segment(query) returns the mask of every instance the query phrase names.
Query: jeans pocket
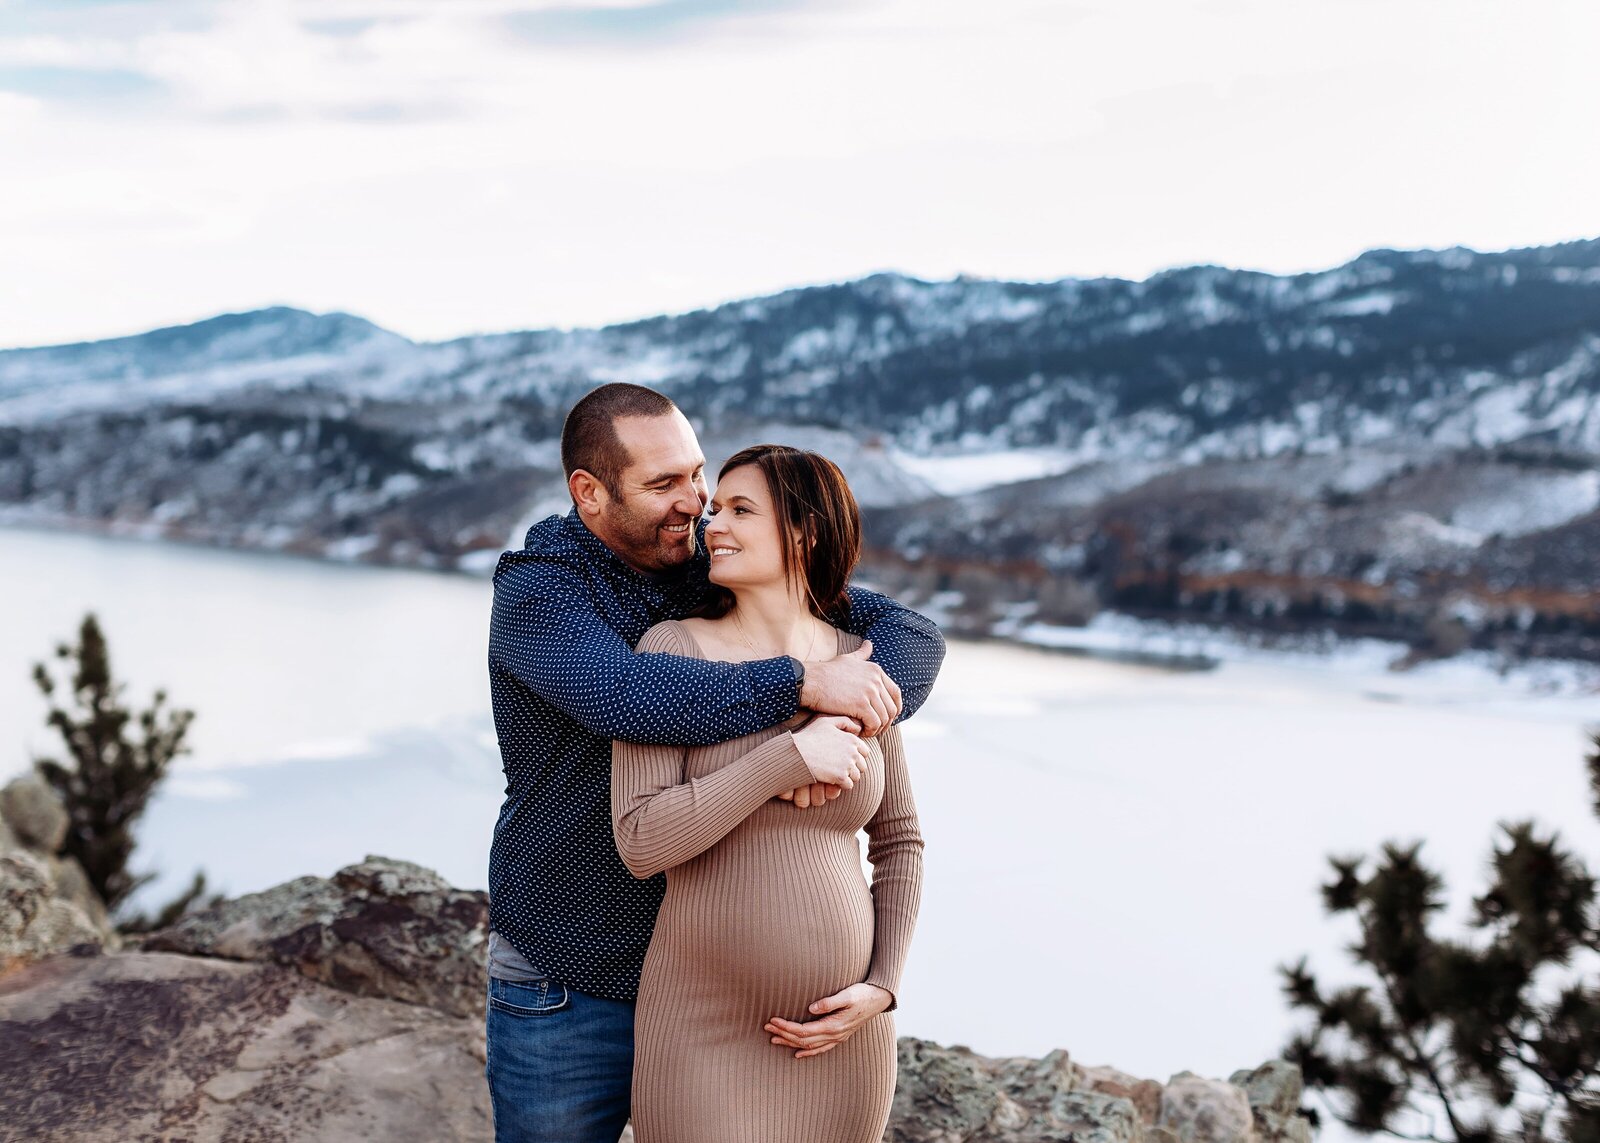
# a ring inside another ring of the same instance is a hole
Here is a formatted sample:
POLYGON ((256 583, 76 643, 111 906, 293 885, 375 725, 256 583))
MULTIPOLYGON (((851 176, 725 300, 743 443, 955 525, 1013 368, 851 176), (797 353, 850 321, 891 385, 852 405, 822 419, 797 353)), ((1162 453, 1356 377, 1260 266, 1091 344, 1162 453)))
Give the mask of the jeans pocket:
POLYGON ((491 1008, 515 1016, 530 1017, 545 1016, 570 1008, 571 998, 564 984, 550 977, 520 982, 509 981, 491 977, 489 981, 488 1001, 491 1008))

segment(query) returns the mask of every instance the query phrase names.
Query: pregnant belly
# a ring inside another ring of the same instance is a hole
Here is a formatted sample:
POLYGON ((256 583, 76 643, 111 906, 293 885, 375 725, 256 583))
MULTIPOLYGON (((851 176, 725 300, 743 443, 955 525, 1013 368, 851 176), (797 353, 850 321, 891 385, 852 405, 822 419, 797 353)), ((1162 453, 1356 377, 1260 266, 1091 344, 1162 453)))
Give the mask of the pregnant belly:
POLYGON ((645 993, 652 987, 652 978, 672 977, 675 990, 688 988, 710 1003, 715 997, 741 1008, 752 1006, 768 1015, 791 1011, 798 1020, 809 1003, 864 978, 870 964, 874 928, 872 904, 854 835, 809 833, 745 836, 732 835, 709 854, 668 873, 668 885, 645 969, 645 993))

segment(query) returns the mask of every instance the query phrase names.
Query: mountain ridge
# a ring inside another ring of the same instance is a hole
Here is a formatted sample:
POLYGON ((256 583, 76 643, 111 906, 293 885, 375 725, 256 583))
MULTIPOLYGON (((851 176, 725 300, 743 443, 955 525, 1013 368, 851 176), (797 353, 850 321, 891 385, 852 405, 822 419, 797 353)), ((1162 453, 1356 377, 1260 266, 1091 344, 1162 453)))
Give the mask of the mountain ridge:
POLYGON ((899 270, 879 270, 854 278, 797 285, 714 304, 602 324, 475 331, 434 339, 416 339, 356 313, 341 310, 317 311, 284 303, 249 309, 224 311, 190 322, 176 322, 133 333, 44 344, 0 347, 0 355, 102 346, 198 328, 229 319, 288 314, 321 319, 344 318, 359 322, 418 346, 444 346, 463 342, 541 334, 567 334, 615 330, 691 317, 808 292, 863 285, 880 280, 903 281, 919 286, 1000 285, 1022 288, 1051 288, 1071 284, 1112 283, 1136 287, 1195 272, 1214 272, 1288 281, 1325 276, 1366 261, 1405 259, 1448 261, 1490 257, 1516 259, 1523 255, 1542 262, 1555 252, 1579 251, 1593 255, 1596 267, 1600 267, 1600 240, 1599 236, 1540 246, 1509 247, 1503 250, 1482 250, 1465 246, 1408 249, 1385 247, 1368 248, 1347 261, 1327 268, 1282 273, 1209 262, 1194 263, 1159 269, 1142 278, 1113 275, 1082 276, 1068 275, 1051 279, 1011 279, 962 271, 949 278, 925 278, 899 270))
POLYGON ((1600 657, 1600 351, 1600 239, 1500 252, 1372 250, 1329 270, 1282 276, 1210 266, 1181 267, 1138 281, 1110 278, 1024 283, 967 277, 931 282, 888 272, 595 329, 513 331, 418 344, 357 317, 276 307, 104 343, 0 352, 0 517, 81 522, 380 562, 475 567, 565 498, 555 441, 570 403, 594 384, 627 379, 666 391, 695 419, 713 462, 759 434, 789 436, 840 457, 867 506, 874 561, 918 593, 957 592, 979 628, 1030 605, 1069 623, 1098 608, 1212 614, 1230 623, 1343 625, 1441 647, 1466 636, 1501 646, 1600 657), (905 565, 905 552, 941 569, 932 579, 905 565), (1048 607, 1027 595, 1048 581, 1057 599, 1048 607))

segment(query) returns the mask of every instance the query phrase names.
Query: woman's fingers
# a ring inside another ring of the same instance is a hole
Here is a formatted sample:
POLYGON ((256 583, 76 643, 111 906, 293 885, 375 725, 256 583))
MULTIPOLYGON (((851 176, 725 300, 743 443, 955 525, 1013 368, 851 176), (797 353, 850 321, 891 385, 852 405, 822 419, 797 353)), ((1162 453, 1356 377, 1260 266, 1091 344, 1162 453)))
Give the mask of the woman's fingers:
POLYGON ((800 1051, 796 1053, 795 1058, 800 1059, 823 1054, 839 1046, 838 1043, 830 1043, 819 1048, 800 1051))
POLYGON ((773 1018, 763 1027, 773 1038, 773 1043, 804 1049, 817 1048, 830 1043, 842 1043, 852 1035, 856 1028, 854 1016, 849 1008, 843 1008, 823 1019, 802 1024, 780 1018, 773 1018))
POLYGON ((816 1035, 810 1031, 811 1025, 803 1025, 790 1021, 775 1018, 765 1026, 765 1030, 774 1035, 774 1043, 783 1043, 796 1047, 812 1046, 811 1041, 817 1040, 816 1035))
POLYGON ((798 1042, 774 1038, 772 1042, 776 1045, 805 1054, 815 1054, 838 1046, 849 1040, 849 1034, 824 1039, 806 1042, 798 1042))
POLYGON ((846 1032, 828 1036, 812 1037, 800 1037, 776 1036, 771 1039, 774 1044, 804 1050, 809 1050, 828 1045, 835 1045, 845 1042, 849 1037, 851 1033, 846 1032))

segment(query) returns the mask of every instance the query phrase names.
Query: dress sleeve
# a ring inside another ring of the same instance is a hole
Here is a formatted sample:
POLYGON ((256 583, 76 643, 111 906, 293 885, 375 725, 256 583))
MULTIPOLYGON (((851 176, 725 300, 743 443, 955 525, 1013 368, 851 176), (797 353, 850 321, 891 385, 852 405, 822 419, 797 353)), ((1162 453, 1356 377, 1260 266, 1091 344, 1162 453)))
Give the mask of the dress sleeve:
POLYGON ((884 795, 877 811, 865 827, 869 838, 868 857, 873 873, 871 888, 875 922, 872 958, 866 982, 885 989, 893 996, 889 1010, 896 1008, 901 976, 919 909, 922 881, 924 841, 920 832, 899 726, 891 726, 878 737, 884 761, 884 795))
MULTIPOLYGON (((696 857, 707 850, 774 796, 814 780, 789 731, 782 731, 715 772, 691 780, 685 776, 686 747, 614 740, 612 751, 612 814, 616 846, 625 865, 635 877, 646 878, 696 857)), ((639 643, 638 651, 693 655, 695 649, 672 621, 654 626, 639 643)))

